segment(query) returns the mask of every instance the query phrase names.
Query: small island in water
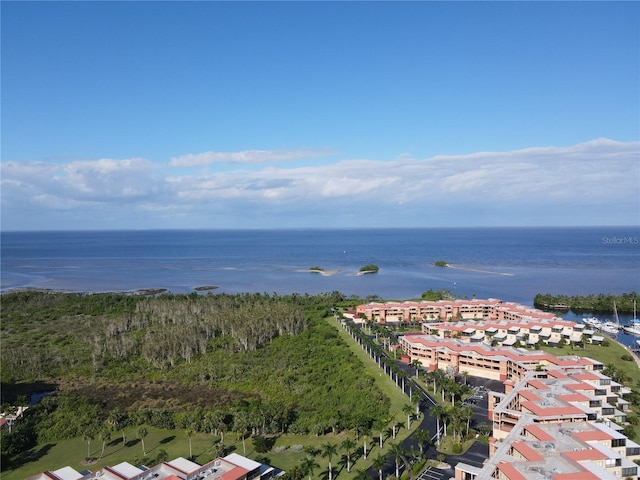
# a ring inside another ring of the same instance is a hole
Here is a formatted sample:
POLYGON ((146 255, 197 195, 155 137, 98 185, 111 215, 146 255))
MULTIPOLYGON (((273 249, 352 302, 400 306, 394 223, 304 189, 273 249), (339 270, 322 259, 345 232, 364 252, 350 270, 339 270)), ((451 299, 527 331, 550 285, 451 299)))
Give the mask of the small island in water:
POLYGON ((449 267, 449 265, 446 261, 440 260, 433 262, 434 267, 435 266, 442 267, 449 267))
POLYGON ((308 269, 309 272, 318 273, 324 276, 328 276, 335 275, 341 273, 342 270, 325 270, 321 267, 317 266, 313 266, 308 269))
POLYGON ((362 273, 375 273, 379 271, 379 267, 376 265, 372 264, 368 264, 360 268, 359 272, 362 273))
MULTIPOLYGON (((311 266, 307 271, 314 273, 318 273, 324 276, 329 276, 338 274, 342 272, 342 270, 325 270, 321 267, 317 266, 311 266)), ((372 264, 367 264, 359 269, 359 271, 349 275, 360 275, 372 273, 377 273, 379 270, 379 266, 372 264)))

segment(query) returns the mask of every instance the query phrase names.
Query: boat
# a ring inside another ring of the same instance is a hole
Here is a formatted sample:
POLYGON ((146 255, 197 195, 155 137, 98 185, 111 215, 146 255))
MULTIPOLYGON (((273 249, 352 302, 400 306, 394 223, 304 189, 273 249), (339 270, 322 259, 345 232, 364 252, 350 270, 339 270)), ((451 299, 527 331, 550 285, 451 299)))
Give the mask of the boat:
POLYGON ((631 322, 628 326, 623 327, 623 330, 627 333, 640 336, 640 320, 636 316, 636 302, 634 299, 634 311, 633 318, 631 322))
POLYGON ((625 326, 624 325, 623 330, 624 332, 632 335, 640 336, 640 322, 625 326))
POLYGON ((606 333, 613 335, 617 335, 617 334, 621 327, 620 325, 619 318, 617 312, 615 301, 614 300, 613 306, 615 321, 606 321, 601 323, 600 330, 606 333))
POLYGON ((600 320, 598 318, 591 316, 593 317, 587 317, 583 318, 583 322, 586 324, 598 329, 601 324, 600 320))
POLYGON ((608 321, 606 321, 600 325, 599 329, 604 332, 612 335, 617 334, 619 330, 619 325, 614 322, 608 321))

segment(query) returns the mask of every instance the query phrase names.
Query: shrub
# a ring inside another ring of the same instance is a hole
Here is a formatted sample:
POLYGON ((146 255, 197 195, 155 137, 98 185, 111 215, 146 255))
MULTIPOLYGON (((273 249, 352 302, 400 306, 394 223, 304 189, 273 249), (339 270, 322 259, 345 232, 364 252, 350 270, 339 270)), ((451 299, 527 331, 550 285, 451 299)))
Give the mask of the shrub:
POLYGON ((379 268, 377 265, 372 264, 368 264, 360 268, 360 272, 378 272, 379 268))

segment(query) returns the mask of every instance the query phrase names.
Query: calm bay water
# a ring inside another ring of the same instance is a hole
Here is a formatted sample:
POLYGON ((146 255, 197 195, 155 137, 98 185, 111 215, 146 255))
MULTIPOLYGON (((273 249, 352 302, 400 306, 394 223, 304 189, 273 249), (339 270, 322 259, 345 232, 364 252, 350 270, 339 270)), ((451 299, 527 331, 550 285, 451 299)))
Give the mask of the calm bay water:
POLYGON ((190 292, 198 286, 216 285, 216 292, 319 293, 337 290, 347 295, 378 295, 383 298, 405 299, 419 296, 424 290, 445 288, 463 296, 492 297, 531 305, 535 293, 555 293, 578 294, 640 291, 640 229, 636 227, 594 227, 590 228, 516 228, 398 229, 208 230, 45 232, 1 232, 1 287, 3 291, 25 287, 72 291, 129 291, 147 288, 165 288, 174 293, 190 292), (353 276, 362 265, 377 264, 381 270, 376 274, 353 276), (341 272, 326 276, 307 272, 311 265, 341 272), (431 265, 435 260, 443 260, 458 268, 442 268, 431 265))

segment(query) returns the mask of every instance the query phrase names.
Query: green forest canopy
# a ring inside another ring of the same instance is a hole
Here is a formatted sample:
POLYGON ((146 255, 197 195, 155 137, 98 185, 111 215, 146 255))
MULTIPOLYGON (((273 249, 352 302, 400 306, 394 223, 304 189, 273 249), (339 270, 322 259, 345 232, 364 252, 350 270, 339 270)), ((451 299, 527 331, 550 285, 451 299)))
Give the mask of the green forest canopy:
POLYGON ((202 432, 217 429, 255 433, 316 433, 360 427, 367 428, 388 418, 390 400, 377 389, 372 378, 362 374, 362 366, 326 319, 332 307, 344 299, 339 293, 312 296, 252 294, 163 295, 150 297, 115 294, 77 294, 34 292, 15 292, 2 296, 2 392, 4 397, 33 382, 45 382, 56 386, 57 395, 46 397, 38 408, 29 409, 32 440, 40 442, 72 437, 98 426, 116 412, 122 425, 144 424, 164 428, 190 428, 202 432))
POLYGON ((616 295, 608 294, 574 295, 563 295, 537 294, 534 298, 534 307, 542 309, 568 309, 577 312, 613 312, 614 301, 618 313, 631 313, 634 309, 634 300, 636 303, 639 295, 635 292, 616 295))

